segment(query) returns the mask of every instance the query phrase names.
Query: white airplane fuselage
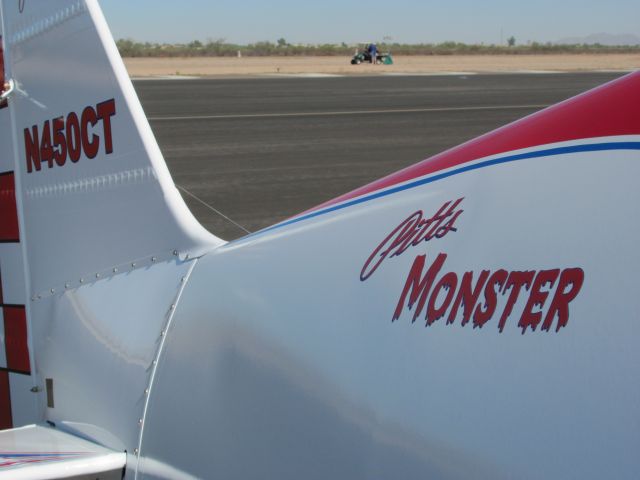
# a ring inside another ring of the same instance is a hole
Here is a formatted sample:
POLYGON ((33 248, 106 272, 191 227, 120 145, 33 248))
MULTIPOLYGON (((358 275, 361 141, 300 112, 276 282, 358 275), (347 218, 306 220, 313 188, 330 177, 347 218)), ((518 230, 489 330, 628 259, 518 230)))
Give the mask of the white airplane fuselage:
MULTIPOLYGON (((0 363, 0 422, 5 426, 39 423, 25 438, 67 438, 54 452, 32 441, 41 477, 23 465, 24 478, 45 478, 63 457, 89 475, 109 471, 126 478, 604 478, 635 478, 640 467, 638 418, 640 310, 634 273, 640 267, 637 180, 640 176, 640 73, 634 73, 441 154, 262 231, 228 243, 205 231, 194 219, 177 191, 95 0, 2 2, 6 76, 16 88, 5 91, 9 107, 0 110, 0 133, 4 154, 0 159, 0 265, 4 333, 0 363), (72 445, 79 437, 107 449, 83 463, 72 445)), ((25 432, 0 431, 0 450, 13 462, 25 456, 12 440, 25 432)), ((11 478, 18 467, 0 464, 0 478, 11 478)))

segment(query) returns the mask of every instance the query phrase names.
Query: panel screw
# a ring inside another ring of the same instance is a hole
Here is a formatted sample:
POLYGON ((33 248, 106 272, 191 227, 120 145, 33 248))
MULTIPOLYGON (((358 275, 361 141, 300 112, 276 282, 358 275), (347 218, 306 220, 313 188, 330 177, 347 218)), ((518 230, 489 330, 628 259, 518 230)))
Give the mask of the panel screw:
POLYGON ((136 267, 136 263, 134 262, 130 265, 134 268, 136 267))
POLYGON ((134 452, 134 455, 138 456, 139 452, 138 448, 135 448, 133 454, 134 452))
POLYGON ((138 420, 138 424, 140 427, 143 423, 143 420, 141 419, 138 420))
POLYGON ((157 259, 154 255, 151 259, 152 262, 156 262, 157 259))
POLYGON ((68 283, 66 283, 65 286, 65 288, 68 288, 66 289, 70 288, 70 284, 68 283))
POLYGON ((178 254, 178 250, 174 250, 173 253, 174 256, 177 256, 178 254))
POLYGON ((79 281, 80 283, 84 283, 84 279, 82 278, 80 278, 79 281))
POLYGON ((96 273, 95 277, 98 278, 100 278, 101 274, 100 276, 100 273, 96 273))
POLYGON ((113 273, 117 273, 118 272, 118 268, 113 268, 113 273))
POLYGON ((144 394, 147 395, 149 394, 149 388, 147 388, 144 390, 144 394))
POLYGON ((55 293, 55 289, 52 288, 50 291, 52 295, 53 294, 55 293))

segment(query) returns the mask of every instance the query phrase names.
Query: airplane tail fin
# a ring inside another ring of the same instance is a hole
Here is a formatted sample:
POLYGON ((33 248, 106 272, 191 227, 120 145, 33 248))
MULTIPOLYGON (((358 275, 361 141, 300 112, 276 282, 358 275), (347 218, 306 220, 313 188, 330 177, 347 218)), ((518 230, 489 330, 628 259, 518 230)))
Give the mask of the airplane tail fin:
POLYGON ((18 206, 21 213, 20 232, 27 250, 31 295, 45 295, 68 284, 72 285, 83 278, 140 258, 201 250, 221 242, 202 228, 189 211, 174 185, 97 2, 72 0, 55 1, 31 0, 27 2, 3 2, 6 77, 14 86, 9 98, 13 147, 15 184, 18 189, 18 206))
MULTIPOLYGON (((5 79, 0 108, 0 271, 2 280, 6 365, 0 365, 0 402, 6 406, 9 386, 3 373, 29 373, 33 364, 33 343, 27 323, 30 303, 75 288, 92 279, 106 278, 133 265, 143 266, 166 259, 194 257, 224 242, 206 231, 190 213, 173 182, 96 0, 28 0, 24 1, 2 1, 2 37, 5 79)), ((0 427, 11 426, 11 411, 0 407, 0 427)))

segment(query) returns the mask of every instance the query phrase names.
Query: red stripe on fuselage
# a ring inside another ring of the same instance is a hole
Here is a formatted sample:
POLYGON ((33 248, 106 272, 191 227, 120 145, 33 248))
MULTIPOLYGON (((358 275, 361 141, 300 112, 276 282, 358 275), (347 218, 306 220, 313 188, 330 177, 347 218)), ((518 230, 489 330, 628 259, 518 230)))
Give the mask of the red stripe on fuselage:
POLYGON ((402 170, 315 207, 308 211, 313 211, 383 189, 471 161, 489 156, 532 147, 573 140, 611 136, 640 134, 640 72, 635 72, 498 129, 402 170))

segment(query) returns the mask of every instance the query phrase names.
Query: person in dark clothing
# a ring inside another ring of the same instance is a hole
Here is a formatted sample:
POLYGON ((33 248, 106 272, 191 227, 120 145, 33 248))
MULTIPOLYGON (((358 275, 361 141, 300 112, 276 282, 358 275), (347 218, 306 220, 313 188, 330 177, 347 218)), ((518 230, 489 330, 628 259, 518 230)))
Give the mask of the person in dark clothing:
POLYGON ((377 55, 377 46, 373 43, 371 43, 368 48, 368 51, 370 55, 372 65, 376 63, 377 55))

